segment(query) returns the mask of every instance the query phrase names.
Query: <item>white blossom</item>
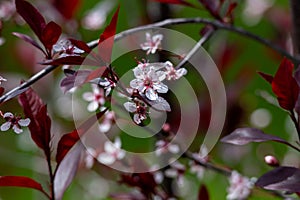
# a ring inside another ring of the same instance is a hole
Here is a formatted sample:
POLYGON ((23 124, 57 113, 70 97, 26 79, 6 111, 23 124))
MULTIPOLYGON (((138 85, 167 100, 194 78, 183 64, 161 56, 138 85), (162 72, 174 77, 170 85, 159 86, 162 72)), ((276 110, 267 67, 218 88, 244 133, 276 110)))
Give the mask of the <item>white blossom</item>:
POLYGON ((101 86, 104 87, 105 91, 105 96, 108 96, 113 88, 116 87, 116 83, 109 79, 105 78, 103 79, 99 79, 101 80, 97 83, 101 86))
POLYGON ((84 163, 86 168, 89 169, 91 169, 92 168, 94 164, 94 160, 97 155, 97 151, 96 153, 95 149, 91 148, 87 148, 87 149, 85 153, 84 163))
POLYGON ((63 40, 59 40, 54 46, 53 44, 53 49, 54 53, 58 53, 62 55, 59 56, 62 57, 70 55, 78 55, 84 53, 84 51, 78 48, 72 44, 70 40, 65 39, 61 39, 63 40))
POLYGON ((145 42, 140 45, 142 49, 142 50, 147 51, 147 54, 155 54, 155 53, 160 46, 161 46, 161 42, 163 38, 163 35, 161 34, 156 34, 152 36, 151 35, 151 34, 147 32, 146 35, 146 42, 145 42))
POLYGON ((158 94, 156 93, 165 93, 169 90, 168 89, 167 85, 163 84, 162 82, 166 77, 166 76, 165 72, 161 71, 156 71, 155 67, 150 65, 143 66, 139 65, 137 67, 133 69, 134 75, 137 79, 133 79, 130 83, 130 85, 133 89, 137 89, 140 93, 145 94, 148 99, 153 101, 158 99, 158 94))
POLYGON ((176 69, 174 68, 172 63, 168 61, 165 63, 166 73, 166 79, 169 80, 177 80, 183 76, 187 74, 187 70, 184 68, 176 69))
POLYGON ((4 114, 3 117, 6 121, 5 123, 1 125, 0 130, 2 131, 6 131, 12 128, 16 134, 19 134, 23 132, 24 131, 20 128, 23 127, 27 127, 30 123, 30 118, 22 119, 18 116, 14 116, 12 113, 8 112, 4 114))
POLYGON ((121 142, 120 138, 116 138, 114 143, 110 142, 111 141, 106 141, 104 145, 104 152, 100 153, 97 158, 98 161, 106 165, 110 165, 119 160, 123 159, 125 156, 125 151, 121 149, 121 142))
POLYGON ((8 80, 6 79, 1 76, 0 77, 0 84, 1 86, 2 82, 6 82, 8 80))
POLYGON ((101 123, 99 125, 99 130, 104 133, 108 132, 111 128, 113 121, 114 123, 115 115, 113 111, 108 111, 110 112, 106 112, 101 123))
POLYGON ((186 170, 186 167, 180 163, 176 161, 170 164, 170 168, 165 171, 165 176, 171 178, 176 178, 177 182, 179 186, 183 186, 184 184, 184 174, 186 170))
POLYGON ((89 102, 90 102, 87 108, 89 112, 93 112, 100 108, 100 110, 103 110, 103 107, 102 107, 105 102, 104 92, 103 88, 100 88, 96 85, 92 85, 92 92, 85 92, 83 95, 83 99, 89 102))
POLYGON ((169 152, 173 154, 175 154, 179 153, 180 149, 180 147, 176 144, 169 143, 163 140, 160 140, 156 142, 156 147, 155 154, 158 156, 162 155, 163 153, 167 153, 169 152))
POLYGON ((249 178, 245 177, 244 177, 237 172, 236 171, 232 171, 230 178, 229 177, 230 186, 227 190, 228 193, 226 197, 227 199, 228 200, 242 200, 247 199, 247 198, 250 194, 254 184, 253 183, 249 178))
POLYGON ((134 113, 133 118, 133 119, 136 124, 140 124, 143 120, 147 119, 148 110, 146 105, 144 103, 138 102, 132 103, 134 102, 125 102, 124 105, 125 108, 128 112, 133 113, 134 113))

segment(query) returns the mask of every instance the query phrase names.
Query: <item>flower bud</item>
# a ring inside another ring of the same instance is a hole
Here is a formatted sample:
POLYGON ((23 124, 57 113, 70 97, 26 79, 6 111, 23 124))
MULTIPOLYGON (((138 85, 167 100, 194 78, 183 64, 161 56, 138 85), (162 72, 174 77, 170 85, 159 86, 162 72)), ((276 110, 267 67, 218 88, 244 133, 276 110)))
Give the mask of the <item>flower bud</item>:
POLYGON ((278 167, 280 165, 279 162, 276 157, 275 157, 271 155, 266 155, 268 156, 265 156, 264 160, 266 161, 264 162, 270 166, 274 167, 278 167))

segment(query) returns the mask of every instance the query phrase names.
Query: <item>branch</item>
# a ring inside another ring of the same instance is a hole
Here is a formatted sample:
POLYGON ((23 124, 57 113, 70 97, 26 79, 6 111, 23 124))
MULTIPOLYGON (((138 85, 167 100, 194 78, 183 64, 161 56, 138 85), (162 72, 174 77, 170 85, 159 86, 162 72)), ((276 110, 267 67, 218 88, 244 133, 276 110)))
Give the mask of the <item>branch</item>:
MULTIPOLYGON (((290 59, 294 62, 300 64, 300 58, 292 56, 290 53, 269 41, 261 37, 247 31, 241 28, 228 24, 224 24, 220 22, 208 19, 202 18, 178 18, 174 19, 167 19, 163 21, 134 28, 127 30, 115 35, 115 41, 122 39, 124 37, 137 32, 147 30, 158 27, 162 27, 170 25, 186 24, 191 23, 208 24, 218 29, 228 30, 229 31, 234 32, 247 38, 252 39, 278 52, 282 55, 290 59)), ((6 93, 6 94, 0 97, 0 104, 13 98, 27 90, 30 86, 40 79, 48 74, 59 66, 48 66, 44 69, 33 76, 27 81, 6 93)), ((89 48, 95 48, 98 44, 99 40, 95 40, 88 43, 89 48)))
POLYGON ((293 40, 294 54, 298 56, 299 56, 300 52, 300 1, 298 0, 290 0, 290 7, 292 16, 293 32, 293 40))

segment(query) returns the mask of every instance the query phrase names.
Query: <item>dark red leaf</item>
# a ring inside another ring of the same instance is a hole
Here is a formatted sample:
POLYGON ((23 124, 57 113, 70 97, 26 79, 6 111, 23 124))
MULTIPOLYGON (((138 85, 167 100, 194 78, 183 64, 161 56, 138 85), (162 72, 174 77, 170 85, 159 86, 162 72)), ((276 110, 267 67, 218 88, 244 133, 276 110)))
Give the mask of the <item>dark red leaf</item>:
POLYGON ((121 177, 120 183, 123 183, 129 185, 127 186, 135 187, 139 188, 145 196, 149 196, 150 194, 155 192, 155 187, 156 189, 157 184, 155 181, 152 173, 146 172, 147 173, 129 174, 122 174, 121 177))
POLYGON ((257 72, 258 74, 268 82, 271 84, 272 84, 273 80, 273 76, 270 75, 262 72, 257 72))
POLYGON ((83 136, 92 125, 97 122, 97 120, 101 118, 104 114, 107 111, 105 110, 95 115, 97 116, 92 116, 86 121, 78 128, 67 134, 63 135, 58 144, 57 151, 56 159, 58 166, 70 150, 79 140, 81 136, 83 136))
POLYGON ((296 81, 293 76, 293 71, 294 65, 291 61, 286 58, 284 58, 279 67, 279 68, 276 73, 272 82, 272 89, 273 91, 276 95, 279 103, 281 107, 285 109, 290 111, 294 109, 296 102, 298 98, 299 91, 299 87, 296 81))
POLYGON ((29 129, 31 133, 31 136, 36 145, 42 149, 47 157, 50 157, 50 147, 51 135, 50 131, 51 127, 51 120, 48 115, 47 112, 47 107, 43 103, 39 96, 30 88, 28 90, 23 93, 19 96, 19 102, 22 106, 26 117, 30 118, 31 121, 29 125, 29 129))
POLYGON ((42 33, 41 37, 41 41, 48 50, 50 51, 52 50, 52 46, 57 42, 62 32, 62 31, 61 27, 57 24, 55 22, 51 21, 52 22, 49 22, 43 30, 42 33))
POLYGON ((202 185, 200 188, 198 195, 198 200, 209 200, 210 198, 209 197, 209 193, 205 185, 202 185))
POLYGON ((0 96, 2 96, 5 90, 3 87, 0 87, 0 96))
POLYGON ((79 40, 77 40, 70 38, 69 41, 76 47, 86 52, 86 53, 90 53, 91 52, 91 48, 84 42, 79 40))
POLYGON ((53 4, 62 15, 67 19, 72 19, 74 15, 80 6, 81 2, 81 0, 54 0, 53 4))
POLYGON ((111 56, 114 42, 114 37, 116 33, 116 29, 117 25, 119 11, 120 7, 118 7, 118 8, 114 14, 110 23, 105 29, 103 33, 100 36, 99 42, 98 45, 98 49, 100 58, 107 64, 110 64, 111 60, 111 56))
POLYGON ((75 87, 76 87, 80 86, 85 83, 88 76, 91 72, 90 70, 79 70, 77 71, 72 71, 75 73, 71 74, 67 74, 65 78, 62 80, 60 85, 62 90, 64 93, 75 87))
POLYGON ((298 168, 290 167, 279 167, 265 174, 258 179, 255 185, 262 188, 270 190, 284 191, 292 193, 299 192, 300 192, 300 171, 298 168))
POLYGON ((34 189, 40 191, 46 195, 48 194, 43 190, 43 189, 41 184, 30 178, 21 176, 1 176, 0 179, 0 187, 18 187, 29 188, 34 189))
POLYGON ((29 2, 22 0, 15 0, 16 7, 17 11, 23 18, 28 24, 38 37, 41 38, 42 32, 46 25, 45 19, 43 17, 36 8, 32 6, 29 2))
POLYGON ((153 0, 151 1, 156 1, 162 3, 175 4, 182 5, 186 6, 195 7, 194 5, 186 1, 182 0, 153 0))
POLYGON ((41 46, 32 38, 26 35, 20 33, 14 32, 12 34, 26 42, 27 42, 34 46, 40 50, 44 53, 45 53, 41 46))
POLYGON ((59 58, 52 60, 47 60, 44 62, 43 62, 39 64, 46 65, 85 65, 94 66, 98 66, 98 62, 95 61, 91 59, 84 57, 79 56, 75 56, 69 55, 71 56, 67 56, 59 58))
POLYGON ((216 0, 199 0, 200 3, 209 11, 212 16, 221 21, 223 21, 223 20, 219 14, 219 5, 216 0))
POLYGON ((54 187, 55 199, 57 200, 61 200, 63 196, 65 191, 71 183, 74 178, 79 165, 80 160, 81 156, 81 153, 84 149, 82 144, 81 143, 77 143, 68 153, 57 167, 55 171, 54 183, 54 187))
POLYGON ((104 76, 106 73, 107 75, 107 67, 101 67, 91 72, 87 77, 85 81, 85 83, 97 78, 104 76))
POLYGON ((266 134, 262 131, 258 129, 254 128, 238 128, 229 135, 228 135, 221 139, 221 142, 228 143, 236 145, 243 145, 247 144, 251 142, 260 142, 273 141, 285 144, 290 146, 290 144, 286 141, 278 137, 271 135, 266 134))

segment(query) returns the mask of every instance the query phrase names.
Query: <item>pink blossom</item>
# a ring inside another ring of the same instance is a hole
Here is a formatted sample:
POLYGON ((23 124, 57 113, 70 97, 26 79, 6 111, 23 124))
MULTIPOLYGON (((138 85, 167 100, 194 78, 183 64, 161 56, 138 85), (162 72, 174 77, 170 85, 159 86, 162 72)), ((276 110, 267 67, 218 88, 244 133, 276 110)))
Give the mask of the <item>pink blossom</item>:
POLYGON ((124 106, 127 111, 131 113, 134 113, 133 119, 136 124, 140 124, 143 120, 147 119, 148 110, 146 105, 144 103, 140 102, 136 101, 138 102, 132 103, 134 102, 128 102, 124 103, 124 106))
POLYGON ((114 123, 115 115, 113 111, 108 111, 110 112, 106 112, 102 121, 99 125, 99 130, 104 133, 108 132, 111 128, 113 121, 114 123))
POLYGON ((166 72, 166 79, 169 80, 176 80, 187 74, 187 70, 184 68, 176 69, 174 68, 172 63, 168 61, 165 64, 166 72))
POLYGON ((249 178, 245 177, 244 177, 237 172, 236 171, 232 171, 230 178, 229 177, 230 186, 227 190, 228 194, 227 195, 227 199, 230 200, 240 200, 247 199, 247 198, 250 194, 253 187, 253 183, 249 178))
POLYGON ((162 34, 158 34, 151 36, 151 34, 150 33, 146 33, 146 42, 145 42, 140 45, 142 49, 142 50, 147 51, 147 54, 155 54, 155 53, 160 46, 161 46, 161 42, 163 38, 163 35, 162 34))
POLYGON ((18 116, 14 116, 12 113, 8 112, 4 114, 3 117, 6 121, 5 123, 1 125, 0 130, 2 131, 6 131, 11 128, 13 129, 16 134, 19 134, 23 132, 24 131, 20 128, 23 127, 27 127, 30 123, 30 119, 28 118, 24 119, 20 119, 22 118, 18 116))
POLYGON ((112 89, 116 87, 116 83, 109 79, 105 78, 103 79, 99 79, 101 80, 97 83, 101 86, 104 87, 105 92, 105 96, 108 96, 110 93, 112 89))
POLYGON ((180 147, 176 144, 169 143, 163 140, 160 140, 156 142, 156 145, 157 149, 155 151, 156 155, 159 156, 163 154, 163 153, 167 153, 169 152, 173 154, 175 154, 179 153, 180 149, 180 147))
POLYGON ((70 41, 66 39, 61 39, 63 40, 59 40, 54 46, 53 44, 53 49, 54 53, 56 53, 60 54, 60 58, 61 57, 72 55, 79 55, 83 53, 84 53, 84 51, 74 46, 70 41))
POLYGON ((156 71, 158 66, 159 67, 162 65, 156 66, 158 65, 152 65, 148 63, 149 64, 141 64, 137 66, 137 67, 133 69, 136 79, 135 79, 130 82, 130 86, 134 89, 137 89, 140 93, 145 94, 148 99, 153 101, 158 99, 158 94, 156 93, 165 93, 168 91, 168 87, 164 84, 162 82, 166 77, 166 76, 165 72, 161 71, 156 71))
POLYGON ((106 165, 110 165, 119 160, 123 159, 125 156, 125 151, 121 149, 121 142, 120 138, 116 138, 114 143, 113 143, 109 141, 105 142, 104 147, 104 152, 99 154, 97 158, 98 161, 106 165))
POLYGON ((165 171, 165 176, 171 178, 176 178, 177 180, 177 182, 179 186, 183 186, 184 182, 184 174, 186 170, 186 167, 180 163, 176 161, 170 164, 170 168, 165 171))
POLYGON ((89 112, 95 112, 99 107, 101 111, 103 109, 102 105, 104 105, 105 101, 104 94, 104 90, 96 85, 92 85, 92 92, 87 92, 83 94, 83 99, 89 102, 90 102, 87 108, 89 112))

